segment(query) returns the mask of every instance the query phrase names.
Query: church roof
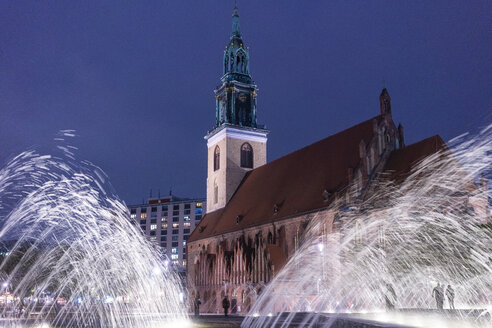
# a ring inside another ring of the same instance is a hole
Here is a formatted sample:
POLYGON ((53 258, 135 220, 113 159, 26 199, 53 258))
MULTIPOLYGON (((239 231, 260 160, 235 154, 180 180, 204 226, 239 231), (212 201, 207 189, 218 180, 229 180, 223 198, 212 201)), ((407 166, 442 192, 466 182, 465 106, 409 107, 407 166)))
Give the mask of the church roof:
MULTIPOLYGON (((246 175, 235 193, 225 207, 216 211, 206 214, 198 226, 189 237, 189 242, 213 236, 236 231, 255 226, 274 222, 283 219, 325 208, 329 205, 332 199, 325 202, 324 189, 333 196, 335 192, 343 189, 350 183, 349 176, 349 170, 358 167, 360 160, 359 145, 362 139, 367 145, 375 135, 374 128, 374 120, 378 123, 384 119, 382 114, 359 124, 287 155, 253 170, 246 175)), ((395 151, 391 154, 384 171, 389 171, 392 178, 400 179, 409 173, 412 165, 440 149, 445 145, 443 140, 437 135, 395 151)))
POLYGON ((397 182, 402 180, 411 173, 412 166, 427 157, 439 151, 447 148, 446 144, 439 135, 435 135, 400 149, 392 152, 385 166, 385 170, 389 175, 391 179, 397 181, 397 182))
POLYGON ((349 182, 349 168, 356 168, 360 160, 359 147, 361 139, 367 144, 373 137, 374 133, 373 126, 375 119, 378 123, 384 118, 380 115, 287 155, 253 170, 247 174, 230 200, 223 209, 206 214, 198 226, 190 236, 189 241, 200 239, 274 221, 301 213, 323 208, 328 205, 323 196, 324 189, 332 193, 345 187, 349 182))

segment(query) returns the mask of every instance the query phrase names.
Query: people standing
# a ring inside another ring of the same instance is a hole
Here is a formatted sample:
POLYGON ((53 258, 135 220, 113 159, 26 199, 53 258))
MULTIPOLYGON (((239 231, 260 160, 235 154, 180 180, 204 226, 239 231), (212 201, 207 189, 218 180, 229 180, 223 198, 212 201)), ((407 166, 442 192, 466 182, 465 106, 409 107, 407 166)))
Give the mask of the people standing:
POLYGON ((201 301, 199 297, 196 297, 194 301, 194 312, 195 316, 199 316, 199 308, 201 304, 201 301))
POLYGON ((454 305, 454 301, 455 293, 451 285, 448 285, 446 289, 446 296, 447 296, 450 308, 451 309, 455 309, 454 305))
POLYGON ((226 295, 222 301, 222 305, 224 309, 224 315, 227 316, 228 316, 228 310, 230 306, 230 302, 227 296, 226 295))
POLYGON ((435 298, 436 302, 437 309, 441 310, 443 309, 444 295, 443 287, 438 281, 436 288, 435 286, 432 292, 432 296, 435 298))
POLYGON ((386 294, 384 295, 385 299, 386 305, 387 310, 394 310, 395 308, 396 303, 397 299, 396 293, 393 287, 390 283, 387 283, 386 286, 386 294))

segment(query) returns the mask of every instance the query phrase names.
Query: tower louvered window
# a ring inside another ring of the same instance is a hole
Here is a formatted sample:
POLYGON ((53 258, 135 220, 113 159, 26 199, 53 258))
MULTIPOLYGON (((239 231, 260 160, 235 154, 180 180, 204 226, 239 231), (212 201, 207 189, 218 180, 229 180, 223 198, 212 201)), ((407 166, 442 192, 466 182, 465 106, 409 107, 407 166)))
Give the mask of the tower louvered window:
POLYGON ((244 143, 241 147, 241 167, 248 168, 253 168, 253 150, 250 144, 248 143, 244 143))

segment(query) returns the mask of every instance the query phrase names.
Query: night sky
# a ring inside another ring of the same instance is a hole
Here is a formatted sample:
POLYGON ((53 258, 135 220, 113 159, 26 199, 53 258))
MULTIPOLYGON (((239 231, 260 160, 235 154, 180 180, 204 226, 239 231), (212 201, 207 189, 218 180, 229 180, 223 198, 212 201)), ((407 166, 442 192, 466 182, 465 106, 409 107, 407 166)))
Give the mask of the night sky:
MULTIPOLYGON (((56 147, 55 136, 60 129, 75 129, 78 136, 71 142, 79 148, 77 158, 89 160, 106 171, 119 196, 129 204, 139 203, 160 188, 163 196, 172 187, 174 194, 186 197, 204 197, 206 180, 206 143, 203 137, 215 122, 215 100, 213 92, 221 77, 223 52, 230 36, 233 1, 190 0, 183 1, 1 1, 0 6, 0 166, 19 153, 31 149, 50 154, 56 147)), ((387 87, 392 99, 393 118, 404 125, 407 145, 437 133, 447 140, 468 131, 474 132, 492 121, 492 1, 325 1, 287 0, 277 1, 243 0, 238 3, 243 39, 250 48, 250 65, 252 76, 259 87, 258 106, 258 122, 269 128, 268 159, 272 160, 379 114, 378 96, 383 87, 387 87)))

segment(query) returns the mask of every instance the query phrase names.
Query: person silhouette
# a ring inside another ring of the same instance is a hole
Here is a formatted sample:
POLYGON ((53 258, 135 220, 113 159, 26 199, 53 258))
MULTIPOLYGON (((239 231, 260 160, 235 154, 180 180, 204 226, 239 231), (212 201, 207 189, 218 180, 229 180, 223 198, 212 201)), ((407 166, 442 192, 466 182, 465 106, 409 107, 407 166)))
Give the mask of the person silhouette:
POLYGON ((446 289, 446 296, 447 296, 450 308, 451 309, 455 309, 454 305, 454 301, 455 293, 451 285, 448 285, 446 289))
POLYGON ((384 294, 386 305, 387 310, 394 310, 395 308, 397 298, 396 293, 393 287, 390 283, 388 283, 386 284, 386 288, 387 290, 385 296, 384 294))
POLYGON ((224 315, 227 316, 228 316, 228 310, 230 306, 230 302, 227 296, 225 296, 222 301, 222 306, 224 309, 224 315))
POLYGON ((197 296, 194 301, 194 312, 195 316, 199 316, 199 308, 201 304, 201 300, 200 300, 199 296, 197 296))
POLYGON ((443 288, 439 282, 438 281, 436 288, 435 286, 432 292, 432 296, 435 298, 436 302, 436 305, 437 309, 441 310, 443 309, 444 295, 443 288))

